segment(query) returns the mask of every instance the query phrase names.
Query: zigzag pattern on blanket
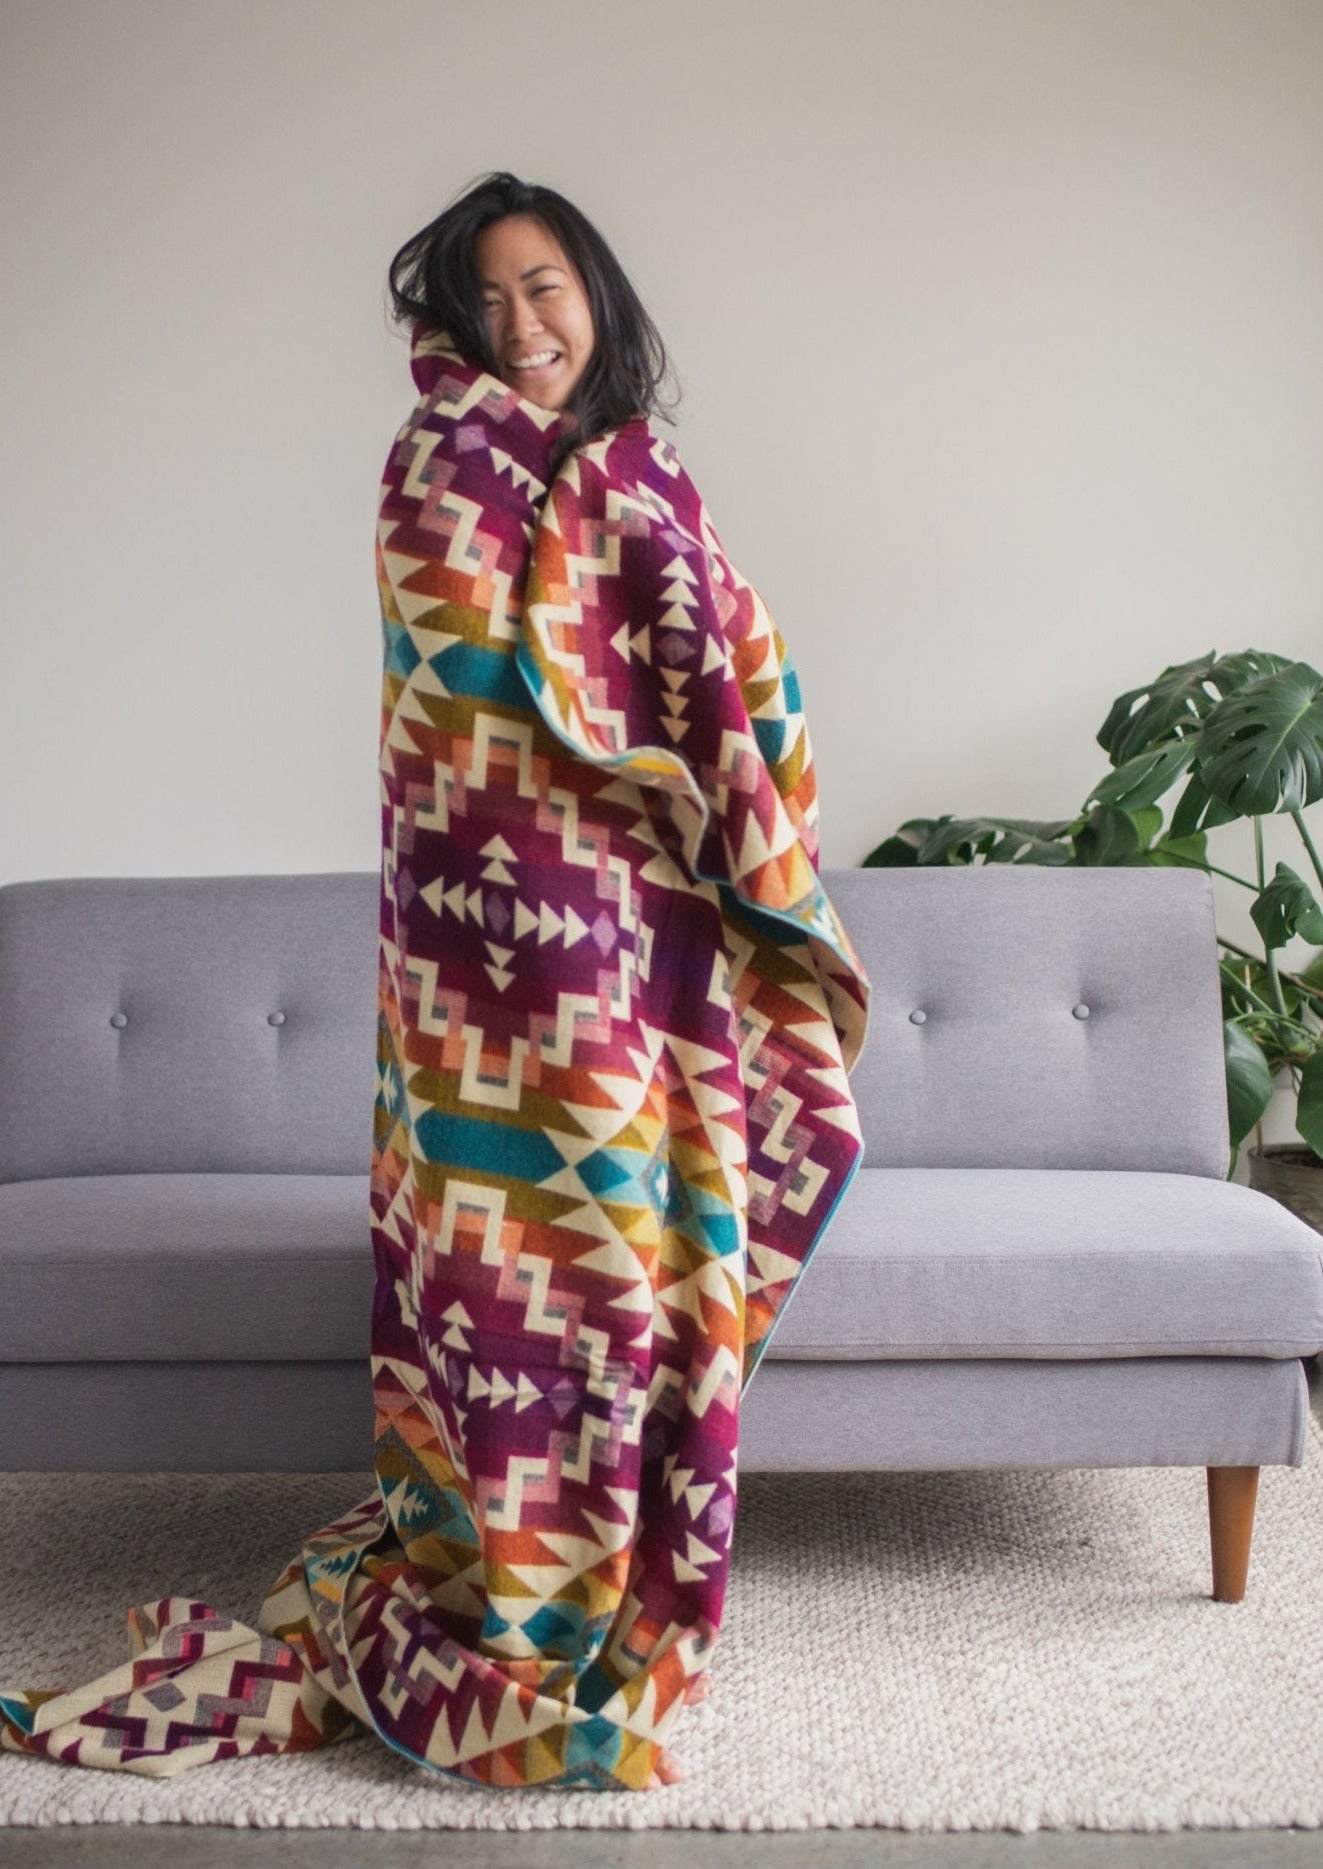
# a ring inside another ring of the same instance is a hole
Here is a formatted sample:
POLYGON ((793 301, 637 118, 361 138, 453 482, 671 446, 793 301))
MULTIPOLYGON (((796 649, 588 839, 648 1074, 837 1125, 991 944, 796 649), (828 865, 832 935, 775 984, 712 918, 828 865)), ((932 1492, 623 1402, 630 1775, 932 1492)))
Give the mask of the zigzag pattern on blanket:
POLYGON ((644 1787, 717 1639, 735 1519, 739 1398, 863 1151, 847 1076, 865 1036, 868 981, 817 875, 816 787, 806 725, 785 647, 760 598, 731 565, 676 451, 638 418, 547 469, 560 421, 463 357, 445 334, 417 328, 411 362, 421 397, 392 447, 381 489, 377 555, 384 645, 378 1061, 370 1220, 377 1275, 372 1331, 377 1493, 309 1539, 272 1587, 254 1630, 176 1596, 133 1612, 128 1666, 75 1695, 17 1694, 0 1701, 0 1742, 65 1760, 168 1775, 209 1758, 299 1749, 369 1730, 420 1765, 490 1785, 644 1787))

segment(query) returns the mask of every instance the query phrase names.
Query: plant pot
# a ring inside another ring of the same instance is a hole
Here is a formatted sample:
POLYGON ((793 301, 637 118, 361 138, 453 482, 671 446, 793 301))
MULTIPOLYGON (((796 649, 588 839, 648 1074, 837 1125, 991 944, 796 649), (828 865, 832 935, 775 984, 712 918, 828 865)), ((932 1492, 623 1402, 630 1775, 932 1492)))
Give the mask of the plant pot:
POLYGON ((1247 1149, 1249 1186, 1280 1202, 1323 1235, 1323 1161, 1303 1143, 1288 1142, 1267 1145, 1261 1149, 1252 1146, 1247 1149))

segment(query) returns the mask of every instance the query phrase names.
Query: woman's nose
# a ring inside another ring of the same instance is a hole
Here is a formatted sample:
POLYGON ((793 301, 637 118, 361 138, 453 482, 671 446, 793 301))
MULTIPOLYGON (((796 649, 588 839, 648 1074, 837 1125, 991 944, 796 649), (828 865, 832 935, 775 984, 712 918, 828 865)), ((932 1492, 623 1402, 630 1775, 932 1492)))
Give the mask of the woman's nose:
POLYGON ((536 310, 529 302, 516 302, 510 313, 510 326, 513 334, 518 336, 527 331, 539 329, 539 321, 536 310))

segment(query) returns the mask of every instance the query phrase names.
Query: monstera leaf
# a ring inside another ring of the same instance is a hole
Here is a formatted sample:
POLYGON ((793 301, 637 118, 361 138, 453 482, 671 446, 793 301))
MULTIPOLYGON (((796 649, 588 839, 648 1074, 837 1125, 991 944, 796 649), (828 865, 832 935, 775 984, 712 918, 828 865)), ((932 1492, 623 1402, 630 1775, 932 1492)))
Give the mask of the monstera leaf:
POLYGON ((1291 665, 1291 658, 1260 650, 1250 649, 1220 657, 1210 672, 1209 679, 1224 697, 1268 675, 1291 665))
POLYGON ((1108 754, 1113 767, 1119 767, 1154 744, 1171 737, 1177 726, 1190 733, 1216 702, 1206 689, 1217 654, 1211 653, 1181 665, 1169 665, 1156 680, 1121 694, 1114 702, 1096 740, 1108 754))
POLYGON ((1197 741, 1194 735, 1158 741, 1132 756, 1105 776, 1085 801, 1136 811, 1153 805, 1192 763, 1197 751, 1197 741))
POLYGON ((861 867, 909 867, 918 863, 918 853, 933 828, 935 820, 921 818, 908 820, 900 826, 896 832, 884 840, 862 859, 861 867))
POLYGON ((1211 796, 1240 815, 1251 816, 1303 809, 1323 795, 1323 677, 1307 663, 1291 662, 1221 700, 1204 721, 1198 736, 1197 773, 1211 796))
POLYGON ((1262 1115, 1273 1095, 1274 1083, 1262 1051, 1234 1020, 1225 1020, 1224 1025, 1224 1053, 1227 1085, 1230 1140, 1236 1147, 1262 1115))
POLYGON ((907 821, 863 859, 863 868, 941 863, 966 864, 981 856, 986 863, 1070 864, 1075 860, 1070 841, 1060 841, 1079 820, 1037 821, 990 818, 958 819, 948 814, 935 820, 915 819, 907 821))
POLYGON ((919 862, 971 862, 976 853, 987 863, 1070 864, 1074 859, 1070 843, 1059 841, 1070 828, 1073 820, 1047 822, 980 817, 964 820, 947 817, 939 819, 918 857, 919 862))
POLYGON ((1319 1049, 1302 1065, 1296 1116, 1297 1130, 1317 1156, 1323 1158, 1323 1049, 1319 1049))
POLYGON ((1208 830, 1235 820, 1239 815, 1237 811, 1211 795, 1197 769, 1192 772, 1172 814, 1169 832, 1171 838, 1180 839, 1203 834, 1208 830))
POLYGON ((1111 807, 1096 807, 1075 835, 1076 862, 1092 866, 1115 866, 1148 862, 1149 842, 1162 827, 1162 810, 1155 806, 1139 811, 1123 810, 1111 807))
POLYGON ((1151 864, 1184 867, 1196 866, 1206 868, 1208 863, 1206 835, 1201 832, 1187 837, 1175 837, 1169 834, 1153 844, 1147 852, 1147 859, 1151 864))
POLYGON ((1278 860, 1273 878, 1251 906, 1250 913, 1267 949, 1283 948, 1297 933, 1310 941, 1323 940, 1323 911, 1305 881, 1287 864, 1278 860))
POLYGON ((1169 665, 1156 680, 1123 694, 1114 702, 1096 740, 1107 751, 1113 767, 1120 767, 1133 757, 1169 739, 1189 739, 1220 700, 1248 683, 1288 665, 1287 659, 1268 652, 1249 650, 1218 658, 1215 651, 1181 665, 1169 665))

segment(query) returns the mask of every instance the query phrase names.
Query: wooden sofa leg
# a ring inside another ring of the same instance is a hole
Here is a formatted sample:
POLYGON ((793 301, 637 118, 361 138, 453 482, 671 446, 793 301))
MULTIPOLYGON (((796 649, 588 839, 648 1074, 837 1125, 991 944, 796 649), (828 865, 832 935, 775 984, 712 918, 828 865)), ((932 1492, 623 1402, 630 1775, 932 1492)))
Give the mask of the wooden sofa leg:
POLYGON ((1259 1473, 1259 1467, 1211 1467, 1206 1468, 1207 1478, 1214 1600, 1233 1603, 1243 1601, 1246 1585, 1259 1473))

